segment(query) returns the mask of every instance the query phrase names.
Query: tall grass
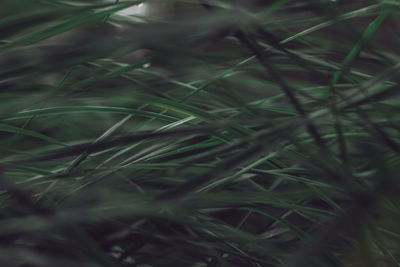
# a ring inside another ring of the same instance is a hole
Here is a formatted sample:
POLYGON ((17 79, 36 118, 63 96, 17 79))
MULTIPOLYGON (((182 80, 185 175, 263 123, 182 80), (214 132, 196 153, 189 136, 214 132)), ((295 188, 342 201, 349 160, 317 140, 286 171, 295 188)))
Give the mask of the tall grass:
MULTIPOLYGON (((134 0, 116 2, 7 0, 0 3, 0 175, 0 266, 10 267, 99 266, 281 266, 292 267, 317 266, 400 266, 400 204, 398 175, 400 171, 399 99, 400 55, 400 11, 398 1, 289 1, 187 1, 191 6, 178 14, 161 17, 122 16, 119 11, 143 3, 134 0)), ((168 5, 179 7, 182 3, 169 1, 168 5)))

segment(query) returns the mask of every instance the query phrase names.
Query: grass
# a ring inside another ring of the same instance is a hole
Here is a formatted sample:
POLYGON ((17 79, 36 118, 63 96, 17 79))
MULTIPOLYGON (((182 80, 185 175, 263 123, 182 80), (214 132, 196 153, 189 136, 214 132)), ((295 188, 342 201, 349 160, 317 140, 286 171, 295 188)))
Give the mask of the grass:
POLYGON ((0 226, 1 266, 13 267, 96 266, 277 266, 292 267, 315 266, 400 266, 400 184, 397 177, 400 172, 399 97, 399 5, 397 1, 296 1, 280 0, 266 4, 256 0, 235 4, 231 1, 185 1, 188 8, 172 0, 168 5, 180 7, 181 13, 164 18, 124 16, 117 12, 143 1, 90 2, 86 1, 9 1, 0 3, 0 226))

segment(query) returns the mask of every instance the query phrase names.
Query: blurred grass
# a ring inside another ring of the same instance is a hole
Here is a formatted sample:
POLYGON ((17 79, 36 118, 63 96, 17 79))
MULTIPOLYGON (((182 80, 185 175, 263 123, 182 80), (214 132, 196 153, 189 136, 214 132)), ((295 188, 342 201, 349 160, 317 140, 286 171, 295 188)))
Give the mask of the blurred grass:
POLYGON ((228 1, 168 1, 147 3, 154 11, 147 16, 128 16, 120 11, 140 4, 145 1, 7 1, 0 1, 0 221, 0 266, 155 266, 400 266, 400 217, 399 208, 400 138, 398 85, 400 70, 399 3, 395 1, 228 1), (156 11, 157 5, 166 9, 156 11))

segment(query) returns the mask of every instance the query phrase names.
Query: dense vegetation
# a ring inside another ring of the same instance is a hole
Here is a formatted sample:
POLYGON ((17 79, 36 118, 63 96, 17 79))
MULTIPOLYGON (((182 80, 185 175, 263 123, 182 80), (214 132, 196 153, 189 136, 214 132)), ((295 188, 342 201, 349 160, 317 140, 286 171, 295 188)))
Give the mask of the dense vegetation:
POLYGON ((0 222, 0 267, 135 266, 281 266, 292 267, 315 266, 400 266, 400 182, 399 88, 400 68, 400 3, 394 0, 349 1, 297 0, 255 1, 168 1, 168 5, 185 6, 178 14, 162 17, 123 16, 119 11, 144 1, 136 1, 5 0, 0 2, 0 222))

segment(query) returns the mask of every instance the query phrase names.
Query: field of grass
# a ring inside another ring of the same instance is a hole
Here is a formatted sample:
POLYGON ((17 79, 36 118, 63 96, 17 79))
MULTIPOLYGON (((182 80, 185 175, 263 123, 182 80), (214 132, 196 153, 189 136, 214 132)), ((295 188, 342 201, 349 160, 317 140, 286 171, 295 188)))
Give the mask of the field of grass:
MULTIPOLYGON (((264 266, 301 267, 315 266, 382 267, 400 266, 400 101, 400 2, 393 0, 348 1, 344 0, 211 1, 178 1, 190 3, 190 8, 182 8, 178 16, 155 17, 125 16, 120 11, 146 1, 2 0, 0 4, 0 267, 69 267, 126 266, 149 267, 264 266)), ((169 5, 177 7, 183 3, 164 0, 169 5)))

